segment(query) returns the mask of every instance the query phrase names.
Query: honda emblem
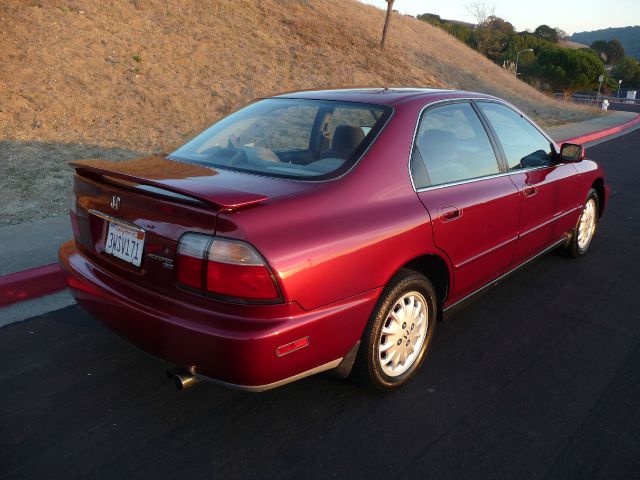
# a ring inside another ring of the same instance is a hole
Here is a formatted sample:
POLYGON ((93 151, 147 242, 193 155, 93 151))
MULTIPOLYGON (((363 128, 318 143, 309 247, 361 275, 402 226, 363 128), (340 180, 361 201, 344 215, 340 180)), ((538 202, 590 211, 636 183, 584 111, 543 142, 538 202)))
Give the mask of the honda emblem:
POLYGON ((110 206, 115 210, 119 210, 121 202, 121 201, 120 197, 113 195, 111 201, 110 206))

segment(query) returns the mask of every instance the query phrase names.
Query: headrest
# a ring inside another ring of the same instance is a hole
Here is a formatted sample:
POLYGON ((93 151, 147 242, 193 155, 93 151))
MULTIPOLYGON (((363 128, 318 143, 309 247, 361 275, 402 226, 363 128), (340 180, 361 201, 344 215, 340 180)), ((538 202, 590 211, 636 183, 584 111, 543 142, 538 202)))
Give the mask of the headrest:
POLYGON ((339 125, 334 132, 332 142, 332 149, 339 150, 352 151, 356 149, 365 137, 363 130, 360 127, 347 125, 339 125))

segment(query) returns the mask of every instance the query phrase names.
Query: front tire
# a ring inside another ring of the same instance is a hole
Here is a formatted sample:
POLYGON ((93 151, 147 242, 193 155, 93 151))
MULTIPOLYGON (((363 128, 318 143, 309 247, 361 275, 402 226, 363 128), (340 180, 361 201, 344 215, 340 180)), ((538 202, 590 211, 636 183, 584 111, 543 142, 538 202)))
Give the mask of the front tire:
POLYGON ((437 316, 437 299, 434 288, 427 278, 412 270, 402 269, 391 281, 383 291, 364 332, 352 374, 355 379, 360 383, 378 390, 389 390, 397 388, 409 381, 416 373, 428 351, 434 334, 437 316))
POLYGON ((572 231, 565 249, 568 254, 574 258, 578 258, 586 253, 596 232, 598 219, 599 205, 599 199, 596 190, 592 188, 588 193, 583 210, 578 220, 576 225, 572 231))

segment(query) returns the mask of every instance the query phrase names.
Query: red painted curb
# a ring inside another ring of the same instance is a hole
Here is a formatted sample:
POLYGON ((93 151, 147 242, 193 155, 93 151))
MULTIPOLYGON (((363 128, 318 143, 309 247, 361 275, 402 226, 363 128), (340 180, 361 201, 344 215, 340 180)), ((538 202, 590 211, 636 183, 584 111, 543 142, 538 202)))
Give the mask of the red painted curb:
POLYGON ((55 263, 23 271, 0 276, 0 307, 23 301, 56 292, 67 287, 66 277, 58 264, 55 263))
POLYGON ((557 142, 558 144, 567 143, 571 143, 582 144, 586 143, 619 133, 632 127, 640 123, 640 114, 634 119, 611 128, 572 138, 561 140, 557 142))

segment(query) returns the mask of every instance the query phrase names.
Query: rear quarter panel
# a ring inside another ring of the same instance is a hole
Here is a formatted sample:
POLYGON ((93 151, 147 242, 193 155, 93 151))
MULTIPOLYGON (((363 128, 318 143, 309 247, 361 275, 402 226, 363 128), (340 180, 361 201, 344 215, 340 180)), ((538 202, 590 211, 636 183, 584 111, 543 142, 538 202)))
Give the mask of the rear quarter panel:
POLYGON ((218 220, 217 235, 243 239, 254 245, 265 256, 278 280, 285 300, 298 302, 304 309, 313 309, 385 285, 397 270, 417 256, 435 251, 429 216, 413 190, 408 171, 408 157, 419 106, 409 105, 395 111, 394 116, 365 156, 352 171, 338 179, 318 184, 316 190, 289 198, 282 198, 236 212, 220 213, 218 220))

